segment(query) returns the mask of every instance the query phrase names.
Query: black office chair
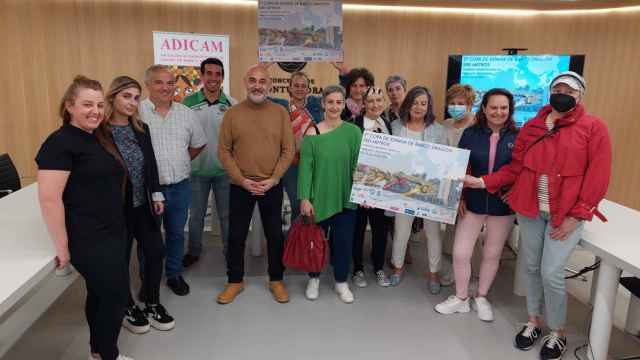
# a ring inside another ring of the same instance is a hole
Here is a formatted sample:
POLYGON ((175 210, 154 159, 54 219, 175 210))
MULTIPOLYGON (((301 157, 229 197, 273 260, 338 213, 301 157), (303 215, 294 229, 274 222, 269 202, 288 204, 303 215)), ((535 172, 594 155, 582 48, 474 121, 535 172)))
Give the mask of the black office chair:
POLYGON ((13 192, 17 191, 21 189, 21 185, 19 175, 16 168, 8 154, 2 154, 0 157, 0 198, 1 198, 13 192))

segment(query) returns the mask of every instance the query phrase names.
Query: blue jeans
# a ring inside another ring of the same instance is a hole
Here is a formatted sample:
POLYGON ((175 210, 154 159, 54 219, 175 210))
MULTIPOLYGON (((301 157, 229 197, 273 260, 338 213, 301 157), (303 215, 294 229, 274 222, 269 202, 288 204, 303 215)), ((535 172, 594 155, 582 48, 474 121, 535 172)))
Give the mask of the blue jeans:
POLYGON ((166 279, 172 279, 181 275, 183 270, 182 261, 184 250, 184 228, 187 221, 189 207, 191 200, 191 182, 187 179, 175 184, 169 185, 161 186, 161 190, 165 198, 165 208, 162 216, 165 233, 165 250, 166 254, 165 269, 166 279))
POLYGON ((209 177, 191 176, 192 200, 190 209, 189 228, 189 238, 188 253, 194 256, 200 256, 202 249, 202 241, 204 222, 208 205, 209 194, 213 190, 217 215, 221 230, 221 235, 223 243, 223 253, 226 257, 228 238, 229 202, 229 190, 230 184, 227 174, 221 176, 209 177))
POLYGON ((300 213, 300 202, 297 195, 298 170, 298 166, 291 165, 287 170, 284 175, 281 179, 281 183, 283 187, 286 192, 291 204, 291 225, 297 219, 300 213))
MULTIPOLYGON (((334 269, 335 282, 347 282, 351 264, 353 243, 354 234, 356 219, 356 210, 344 209, 341 213, 336 214, 325 220, 317 224, 322 227, 329 243, 331 263, 334 269)), ((309 277, 319 277, 320 273, 309 273, 309 277)))
POLYGON ((548 326, 553 330, 563 329, 566 322, 566 308, 565 267, 570 256, 580 240, 584 222, 580 221, 575 230, 564 240, 556 240, 551 238, 549 234, 552 229, 549 213, 541 211, 536 218, 530 218, 518 214, 517 217, 520 228, 521 239, 520 248, 526 262, 527 282, 527 306, 528 314, 532 316, 540 316, 544 313, 548 326))

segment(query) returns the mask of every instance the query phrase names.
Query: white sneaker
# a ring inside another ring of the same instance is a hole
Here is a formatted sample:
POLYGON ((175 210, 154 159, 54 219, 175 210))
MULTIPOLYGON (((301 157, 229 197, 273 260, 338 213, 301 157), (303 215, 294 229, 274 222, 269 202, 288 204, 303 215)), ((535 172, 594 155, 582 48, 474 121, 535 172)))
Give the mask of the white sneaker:
POLYGON ((440 303, 435 306, 435 311, 441 314, 447 315, 457 313, 466 313, 470 311, 469 300, 468 298, 463 300, 454 295, 452 295, 446 300, 440 303))
POLYGON ((490 302, 484 297, 476 297, 474 300, 476 310, 478 314, 479 319, 486 322, 491 322, 494 320, 494 316, 490 302))
POLYGON ((310 278, 308 282, 305 294, 307 299, 312 300, 316 300, 319 296, 319 282, 320 282, 319 278, 310 278))
POLYGON ((340 283, 336 283, 335 286, 335 290, 339 297, 342 302, 346 303, 352 303, 354 300, 354 296, 349 287, 347 282, 344 282, 340 283))
POLYGON ((363 288, 368 286, 364 272, 360 270, 355 272, 352 277, 352 280, 355 286, 362 288, 363 288))

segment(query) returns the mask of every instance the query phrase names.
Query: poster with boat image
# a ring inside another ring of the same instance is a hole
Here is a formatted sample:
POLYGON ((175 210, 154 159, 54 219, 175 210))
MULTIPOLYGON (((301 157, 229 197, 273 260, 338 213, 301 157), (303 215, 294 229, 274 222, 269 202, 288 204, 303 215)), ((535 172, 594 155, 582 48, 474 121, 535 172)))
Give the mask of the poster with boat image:
POLYGON ((466 172, 469 156, 468 150, 384 134, 365 131, 360 150, 357 168, 355 172, 350 201, 363 204, 399 213, 454 225, 463 186, 463 178, 466 172))

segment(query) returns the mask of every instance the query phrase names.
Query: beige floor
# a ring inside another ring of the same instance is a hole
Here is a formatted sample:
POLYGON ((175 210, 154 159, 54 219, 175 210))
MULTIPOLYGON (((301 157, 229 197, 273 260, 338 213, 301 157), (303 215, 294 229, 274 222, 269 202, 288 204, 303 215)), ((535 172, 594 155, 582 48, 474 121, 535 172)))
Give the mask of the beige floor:
MULTIPOLYGON (((331 290, 331 276, 325 271, 322 282, 320 299, 314 302, 307 301, 303 295, 306 278, 303 274, 290 273, 286 279, 292 299, 288 305, 276 304, 265 289, 265 258, 247 256, 247 289, 232 305, 224 306, 215 304, 215 296, 224 284, 224 269, 218 237, 207 233, 204 258, 184 275, 191 286, 191 295, 179 298, 162 286, 162 301, 178 322, 175 330, 164 333, 153 331, 144 335, 133 335, 123 329, 120 339, 121 351, 139 360, 188 359, 330 359, 334 360, 359 359, 376 360, 425 358, 436 359, 537 359, 537 351, 521 352, 513 348, 512 341, 514 332, 526 318, 524 298, 512 294, 515 262, 512 253, 505 251, 500 271, 490 297, 497 319, 491 324, 480 322, 474 312, 463 315, 443 316, 433 312, 433 306, 451 294, 452 289, 447 288, 438 296, 428 294, 424 280, 424 246, 421 242, 411 244, 415 260, 402 284, 396 288, 381 288, 373 284, 364 289, 354 289, 356 301, 353 305, 342 304, 331 290)), ((80 280, 67 290, 1 360, 41 359, 62 360, 86 359, 88 335, 83 314, 84 286, 80 280)), ((567 283, 572 296, 569 300, 568 329, 570 343, 565 359, 573 359, 575 348, 586 343, 586 334, 591 308, 583 303, 588 297, 589 282, 572 280, 567 283)), ((640 346, 635 337, 614 330, 610 353, 619 356, 640 353, 640 346)), ((572 259, 572 266, 579 267, 592 262, 592 256, 579 250, 572 259)), ((621 293, 616 310, 616 324, 620 325, 625 316, 625 294, 621 293)))

